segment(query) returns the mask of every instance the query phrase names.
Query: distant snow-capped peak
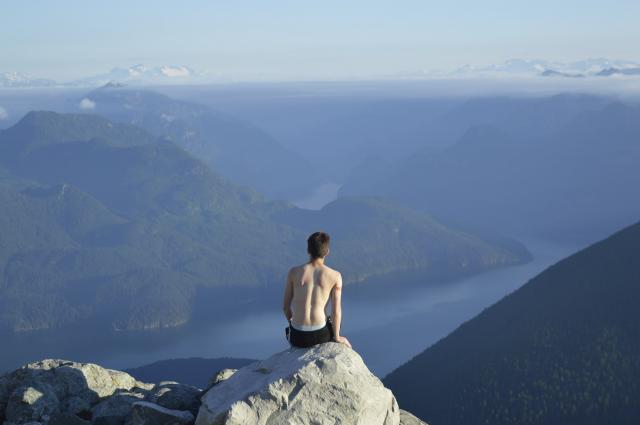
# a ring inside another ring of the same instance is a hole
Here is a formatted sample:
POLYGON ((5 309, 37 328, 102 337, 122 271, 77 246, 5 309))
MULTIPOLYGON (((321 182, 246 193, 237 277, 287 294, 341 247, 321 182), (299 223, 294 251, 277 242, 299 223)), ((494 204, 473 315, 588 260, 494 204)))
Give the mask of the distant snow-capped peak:
POLYGON ((189 67, 182 65, 166 65, 155 67, 148 67, 142 64, 138 64, 128 68, 114 68, 110 73, 115 79, 125 77, 129 79, 162 78, 162 77, 171 78, 181 78, 195 76, 197 73, 189 67))
POLYGON ((150 66, 143 64, 138 64, 128 67, 116 67, 107 72, 66 82, 57 82, 53 80, 40 78, 34 78, 28 75, 17 72, 0 72, 0 87, 50 87, 54 86, 63 87, 99 87, 107 85, 114 87, 121 85, 150 85, 203 83, 220 81, 223 76, 211 73, 197 71, 190 67, 183 65, 172 65, 150 66))
MULTIPOLYGON (((129 76, 134 77, 138 77, 144 74, 148 69, 145 65, 139 64, 131 67, 127 69, 126 70, 129 76)), ((111 72, 117 72, 120 70, 117 68, 113 68, 115 69, 111 72)))
POLYGON ((17 72, 0 72, 0 87, 47 87, 55 85, 55 81, 49 79, 39 78, 34 77, 28 74, 17 72))
POLYGON ((151 67, 142 64, 138 64, 127 68, 123 68, 117 67, 106 73, 74 81, 68 84, 78 86, 102 86, 109 83, 144 85, 179 83, 199 82, 205 78, 205 74, 194 71, 192 68, 182 65, 166 65, 151 67))
POLYGON ((160 72, 164 75, 168 77, 188 77, 194 74, 193 70, 185 66, 160 66, 160 72))
POLYGON ((121 68, 114 68, 110 73, 119 74, 124 72, 131 78, 160 77, 162 76, 170 78, 179 77, 189 77, 195 75, 195 71, 188 67, 183 65, 166 65, 155 67, 148 67, 142 64, 139 64, 125 69, 121 68))
POLYGON ((640 67, 640 63, 626 60, 612 60, 604 58, 591 58, 583 60, 570 62, 565 62, 551 61, 539 59, 521 59, 517 58, 507 60, 503 63, 490 65, 479 67, 468 65, 463 66, 449 73, 449 75, 480 75, 485 76, 498 75, 520 75, 524 76, 531 75, 540 75, 545 72, 551 71, 568 75, 575 75, 590 76, 595 75, 607 69, 631 69, 640 67))

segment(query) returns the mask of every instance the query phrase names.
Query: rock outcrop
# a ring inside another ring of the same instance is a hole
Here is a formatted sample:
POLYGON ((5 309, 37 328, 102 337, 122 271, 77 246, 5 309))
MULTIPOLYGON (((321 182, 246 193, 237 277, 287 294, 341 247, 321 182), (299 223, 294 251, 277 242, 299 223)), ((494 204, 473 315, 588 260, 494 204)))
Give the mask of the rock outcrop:
POLYGON ((217 384, 202 397, 202 404, 196 420, 196 425, 238 425, 245 424, 268 425, 282 424, 301 425, 348 424, 369 425, 398 425, 400 421, 400 409, 391 391, 385 388, 379 379, 369 371, 360 356, 353 350, 340 343, 326 343, 307 349, 294 348, 276 354, 265 360, 254 363, 239 370, 227 379, 217 384))
POLYGON ((412 414, 406 411, 401 409, 400 412, 400 425, 427 425, 427 423, 421 420, 412 414))
POLYGON ((200 390, 192 387, 175 383, 148 384, 138 381, 130 375, 124 372, 103 368, 95 364, 49 359, 38 362, 30 363, 8 374, 0 376, 0 422, 4 425, 19 425, 26 424, 57 425, 89 424, 98 425, 130 425, 174 423, 165 418, 170 417, 180 418, 175 424, 193 423, 194 417, 192 411, 196 411, 199 405, 200 390), (166 406, 184 408, 180 411, 166 406), (155 418, 155 422, 147 421, 149 417, 155 418))
POLYGON ((89 363, 79 363, 63 360, 46 360, 28 364, 8 374, 0 376, 0 425, 195 425, 351 425, 427 425, 410 413, 400 410, 393 394, 370 372, 357 352, 339 343, 326 343, 307 349, 289 349, 240 369, 225 369, 213 374, 206 392, 194 387, 175 382, 143 383, 126 373, 108 369, 89 363))
POLYGON ((143 401, 134 403, 129 417, 125 425, 133 424, 146 425, 189 425, 194 423, 194 416, 190 412, 166 408, 153 403, 143 401))

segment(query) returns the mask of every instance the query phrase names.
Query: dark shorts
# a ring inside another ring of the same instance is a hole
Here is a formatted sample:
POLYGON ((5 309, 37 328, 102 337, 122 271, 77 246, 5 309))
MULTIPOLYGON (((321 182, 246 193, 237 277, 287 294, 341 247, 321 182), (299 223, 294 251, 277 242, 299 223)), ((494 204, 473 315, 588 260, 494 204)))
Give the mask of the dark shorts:
POLYGON ((334 340, 334 334, 331 319, 327 317, 327 322, 324 327, 313 331, 303 331, 295 329, 291 324, 286 330, 287 337, 291 345, 302 348, 307 348, 319 344, 329 342, 334 340))

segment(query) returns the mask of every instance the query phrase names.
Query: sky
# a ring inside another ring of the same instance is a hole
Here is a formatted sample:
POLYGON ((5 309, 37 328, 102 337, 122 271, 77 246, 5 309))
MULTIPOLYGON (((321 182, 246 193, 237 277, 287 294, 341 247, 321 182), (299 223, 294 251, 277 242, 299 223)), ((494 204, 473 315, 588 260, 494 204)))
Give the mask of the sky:
POLYGON ((180 64, 216 74, 243 79, 270 77, 278 79, 327 78, 386 75, 424 70, 448 70, 467 64, 486 65, 514 58, 568 61, 597 57, 640 61, 640 52, 637 48, 640 41, 640 1, 544 0, 531 1, 463 0, 453 1, 407 0, 385 1, 373 0, 309 1, 253 0, 136 1, 36 0, 14 1, 0 0, 0 72, 21 72, 62 81, 106 72, 114 67, 125 67, 140 63, 148 65, 180 64))

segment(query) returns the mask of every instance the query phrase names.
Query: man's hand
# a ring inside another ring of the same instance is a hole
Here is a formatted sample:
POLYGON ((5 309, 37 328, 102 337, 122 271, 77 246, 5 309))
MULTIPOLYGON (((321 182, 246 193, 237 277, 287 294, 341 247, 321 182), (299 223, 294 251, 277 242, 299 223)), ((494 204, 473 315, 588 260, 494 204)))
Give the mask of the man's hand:
POLYGON ((342 336, 339 336, 335 338, 336 340, 336 342, 342 343, 349 347, 349 348, 353 348, 352 347, 350 343, 346 337, 342 336))

